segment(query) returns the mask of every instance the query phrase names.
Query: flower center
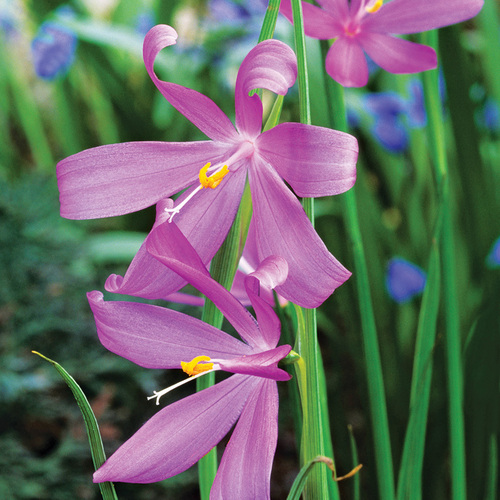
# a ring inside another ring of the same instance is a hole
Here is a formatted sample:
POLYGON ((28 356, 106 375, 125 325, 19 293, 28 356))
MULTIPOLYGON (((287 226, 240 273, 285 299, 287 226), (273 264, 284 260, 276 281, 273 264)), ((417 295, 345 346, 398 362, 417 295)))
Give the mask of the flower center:
POLYGON ((213 369, 214 363, 205 363, 211 360, 211 358, 205 355, 201 355, 194 358, 189 362, 181 361, 182 370, 190 376, 192 376, 209 371, 213 369))
POLYGON ((354 37, 359 34, 360 30, 360 28, 359 23, 351 21, 351 22, 344 26, 344 32, 346 36, 350 37, 354 37))
POLYGON ((224 177, 230 172, 228 165, 237 165, 231 171, 237 170, 240 166, 239 162, 244 159, 248 159, 255 153, 255 145, 251 140, 245 139, 237 147, 233 153, 225 162, 221 162, 212 167, 211 162, 207 162, 199 172, 198 176, 200 184, 194 188, 192 192, 180 203, 172 208, 166 208, 165 211, 170 214, 168 221, 172 222, 174 216, 200 191, 204 188, 209 188, 213 189, 219 186, 224 177), (210 170, 210 176, 206 175, 210 170))
POLYGON ((215 171, 212 175, 207 176, 208 169, 211 167, 211 162, 207 162, 203 168, 199 172, 199 176, 200 185, 195 188, 180 204, 172 208, 165 208, 165 212, 170 214, 168 221, 172 222, 173 218, 196 194, 204 188, 209 188, 213 189, 217 187, 225 176, 229 173, 229 167, 225 164, 218 168, 214 167, 215 171))
POLYGON ((370 2, 365 8, 366 12, 372 14, 377 12, 383 4, 383 0, 375 0, 374 2, 370 2))

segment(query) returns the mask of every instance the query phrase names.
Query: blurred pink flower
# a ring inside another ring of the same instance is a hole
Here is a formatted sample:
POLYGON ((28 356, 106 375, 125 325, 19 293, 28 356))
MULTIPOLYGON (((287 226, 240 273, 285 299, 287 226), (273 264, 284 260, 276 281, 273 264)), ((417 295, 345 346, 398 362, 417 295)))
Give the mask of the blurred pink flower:
MULTIPOLYGON (((482 7, 484 0, 393 0, 383 4, 383 0, 336 0, 317 0, 322 9, 302 1, 305 30, 306 35, 319 39, 336 39, 326 57, 326 71, 335 80, 345 87, 362 87, 368 83, 368 68, 364 51, 380 66, 390 73, 415 73, 436 68, 437 60, 435 51, 430 47, 391 36, 395 34, 410 34, 422 32, 457 23, 474 17, 482 7)), ((292 22, 291 0, 283 0, 281 4, 281 12, 292 22)))

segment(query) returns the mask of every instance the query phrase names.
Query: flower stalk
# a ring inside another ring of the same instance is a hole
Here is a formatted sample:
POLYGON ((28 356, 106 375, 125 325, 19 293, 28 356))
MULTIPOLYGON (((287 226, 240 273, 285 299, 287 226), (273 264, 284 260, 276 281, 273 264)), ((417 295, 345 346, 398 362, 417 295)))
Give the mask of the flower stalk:
MULTIPOLYGON (((431 71, 423 74, 424 95, 428 119, 428 128, 432 159, 438 190, 439 204, 443 215, 442 232, 439 242, 441 257, 443 296, 448 384, 449 426, 452 500, 465 500, 466 496, 465 445, 465 430, 463 404, 463 364, 461 354, 461 344, 458 299, 456 289, 454 238, 449 179, 449 173, 444 136, 445 138, 438 84, 438 71, 431 71)), ((422 40, 437 49, 437 31, 432 31, 421 35, 422 40)))
MULTIPOLYGON (((319 360, 320 354, 317 336, 317 318, 315 309, 305 309, 297 307, 299 322, 296 347, 304 361, 303 366, 304 371, 301 378, 304 382, 299 384, 301 394, 303 413, 303 424, 301 444, 301 464, 305 464, 316 456, 321 455, 328 455, 333 457, 331 438, 329 434, 328 411, 325 387, 321 382, 324 377, 324 370, 321 374, 318 369, 323 366, 319 360)), ((293 22, 298 71, 300 122, 306 124, 311 125, 310 103, 302 6, 300 0, 292 0, 293 22)), ((336 499, 340 498, 337 485, 324 468, 316 468, 312 473, 304 493, 305 498, 329 498, 336 499)), ((303 205, 305 211, 314 226, 314 198, 304 198, 303 205)))
MULTIPOLYGON (((344 194, 342 198, 347 230, 351 241, 354 261, 355 279, 359 303, 364 351, 366 362, 366 373, 372 421, 375 450, 379 481, 378 485, 380 498, 395 500, 395 485, 386 400, 379 344, 371 295, 369 285, 369 280, 366 260, 361 233, 357 208, 355 187, 344 194)), ((343 87, 332 80, 326 75, 325 85, 331 109, 330 116, 332 126, 337 130, 348 131, 343 87)))

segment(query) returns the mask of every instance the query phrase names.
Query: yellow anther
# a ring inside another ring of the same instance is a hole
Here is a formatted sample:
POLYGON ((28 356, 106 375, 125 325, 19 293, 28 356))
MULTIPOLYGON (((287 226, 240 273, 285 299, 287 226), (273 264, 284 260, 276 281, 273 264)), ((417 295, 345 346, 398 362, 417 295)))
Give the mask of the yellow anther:
POLYGON ((373 14, 374 13, 378 11, 383 4, 383 0, 377 0, 370 6, 366 6, 365 8, 366 12, 373 14))
POLYGON ((211 370, 213 367, 214 363, 207 363, 205 362, 210 361, 210 357, 202 355, 195 357, 192 361, 188 362, 181 361, 181 366, 182 370, 190 376, 197 375, 197 374, 211 370))
POLYGON ((207 188, 214 188, 218 186, 222 180, 229 172, 228 166, 224 165, 222 169, 216 172, 212 175, 207 177, 206 172, 207 174, 208 168, 212 165, 209 161, 199 172, 199 180, 202 187, 207 188))

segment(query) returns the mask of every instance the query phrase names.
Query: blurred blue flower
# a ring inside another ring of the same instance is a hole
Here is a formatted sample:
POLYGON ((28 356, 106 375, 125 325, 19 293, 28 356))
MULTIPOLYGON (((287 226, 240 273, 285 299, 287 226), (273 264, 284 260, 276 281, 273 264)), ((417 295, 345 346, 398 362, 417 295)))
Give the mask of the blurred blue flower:
POLYGON ((426 126, 427 119, 424 100, 423 87, 421 80, 417 78, 412 78, 408 83, 408 91, 409 97, 407 101, 407 115, 408 125, 413 128, 422 128, 426 126))
POLYGON ((403 117, 407 109, 407 103, 400 95, 394 92, 367 93, 363 98, 363 108, 370 113, 374 120, 371 130, 376 140, 387 150, 394 153, 401 153, 407 148, 409 138, 403 121, 403 117))
POLYGON ((268 4, 267 0, 253 0, 250 2, 243 3, 236 0, 211 0, 209 3, 209 11, 211 20, 223 25, 230 25, 234 26, 235 23, 243 27, 248 27, 248 21, 252 22, 257 15, 259 18, 258 30, 268 4))
MULTIPOLYGON (((204 48, 208 56, 212 58, 212 63, 216 69, 216 73, 220 80, 221 84, 229 88, 233 87, 234 79, 241 61, 244 57, 257 42, 269 0, 209 0, 208 5, 208 14, 204 20, 203 27, 205 34, 204 48)), ((283 39, 285 33, 289 33, 292 28, 283 16, 279 16, 276 27, 277 39, 283 39)))
POLYGON ((400 257, 394 257, 388 262, 386 277, 386 288, 391 298, 396 302, 401 304, 407 302, 417 295, 421 293, 424 289, 426 281, 426 274, 420 267, 400 257))
POLYGON ((347 106, 346 108, 346 112, 347 122, 350 129, 351 129, 355 128, 359 126, 361 122, 361 117, 360 113, 356 108, 347 106))
POLYGON ((8 38, 12 37, 15 33, 16 32, 16 28, 14 20, 9 16, 5 14, 2 12, 0 12, 0 31, 8 38))
POLYGON ((488 267, 492 268, 496 268, 500 267, 500 236, 493 244, 487 258, 487 263, 488 267))
MULTIPOLYGON (((31 49, 34 67, 36 74, 41 78, 47 80, 53 80, 67 73, 74 60, 77 43, 77 38, 75 33, 70 29, 62 25, 55 20, 44 22, 40 27, 31 45, 31 49)), ((57 9, 56 14, 60 16, 72 16, 72 11, 67 6, 57 9)))
POLYGON ((18 31, 19 20, 20 16, 21 8, 17 0, 11 0, 7 2, 7 0, 0 0, 0 35, 3 34, 5 39, 9 39, 15 36, 18 31))
POLYGON ((148 10, 138 14, 136 18, 135 25, 135 30, 140 34, 145 36, 150 29, 156 24, 155 14, 152 10, 148 10))
POLYGON ((491 132, 498 132, 500 129, 500 111, 498 106, 496 102, 491 98, 487 98, 482 108, 476 114, 476 121, 478 125, 491 132))

